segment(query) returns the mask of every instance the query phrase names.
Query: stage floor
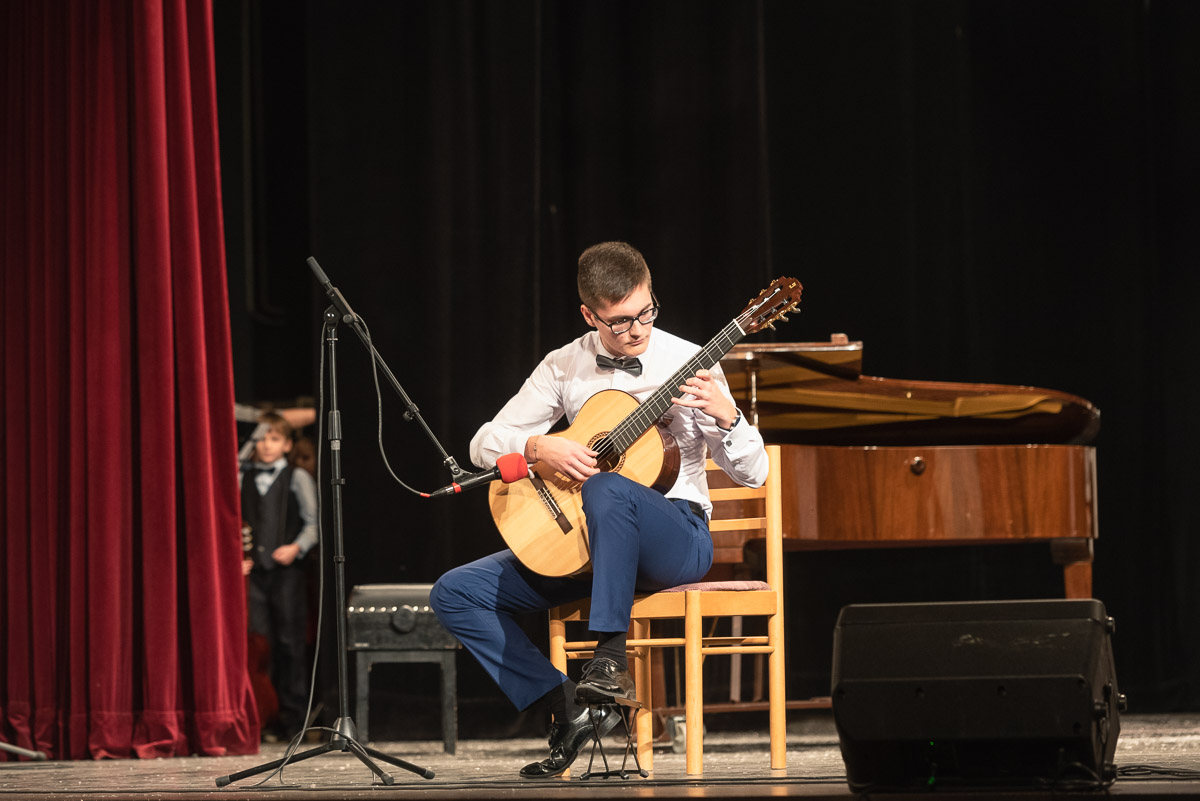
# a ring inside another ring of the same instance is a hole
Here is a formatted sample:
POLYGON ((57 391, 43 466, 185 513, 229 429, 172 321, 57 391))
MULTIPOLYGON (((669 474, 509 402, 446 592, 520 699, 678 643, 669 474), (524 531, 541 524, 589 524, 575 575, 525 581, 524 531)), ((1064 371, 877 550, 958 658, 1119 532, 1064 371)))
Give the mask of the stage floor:
MULTIPOLYGON (((383 762, 377 763, 395 778, 395 785, 385 787, 359 759, 345 752, 327 753, 287 767, 281 776, 264 774, 217 789, 217 779, 281 758, 284 745, 264 745, 260 755, 90 762, 0 762, 0 794, 21 798, 124 799, 354 799, 365 798, 490 799, 514 796, 537 798, 584 797, 757 798, 787 796, 838 799, 855 798, 847 786, 836 733, 827 713, 793 713, 789 725, 787 770, 770 770, 765 731, 718 731, 706 737, 704 775, 691 779, 685 773, 684 755, 673 753, 668 745, 655 750, 655 771, 648 777, 578 779, 587 764, 586 753, 576 763, 572 780, 522 781, 516 775, 521 766, 545 755, 545 740, 459 740, 456 755, 445 754, 441 741, 371 743, 372 748, 434 772, 432 780, 383 762)), ((1116 760, 1120 776, 1107 792, 1058 793, 1055 798, 1200 796, 1200 716, 1166 715, 1123 716, 1116 760)), ((1028 799, 1041 797, 1038 791, 945 791, 936 793, 939 798, 1028 799)), ((611 738, 605 740, 611 766, 620 766, 621 742, 611 738)), ((871 798, 887 798, 887 794, 873 793, 871 798)))

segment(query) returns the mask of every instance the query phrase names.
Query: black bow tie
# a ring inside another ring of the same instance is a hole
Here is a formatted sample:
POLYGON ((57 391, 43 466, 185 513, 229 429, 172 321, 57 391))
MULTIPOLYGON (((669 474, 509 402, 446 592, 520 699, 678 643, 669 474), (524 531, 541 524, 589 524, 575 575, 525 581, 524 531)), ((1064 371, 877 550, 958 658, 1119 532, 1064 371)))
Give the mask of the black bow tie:
POLYGON ((252 475, 263 474, 274 474, 277 470, 277 466, 267 466, 249 465, 245 472, 252 475))
POLYGON ((596 357, 597 367, 603 369, 615 369, 624 371, 634 376, 640 376, 642 369, 641 361, 637 358, 619 359, 614 359, 599 353, 596 357))

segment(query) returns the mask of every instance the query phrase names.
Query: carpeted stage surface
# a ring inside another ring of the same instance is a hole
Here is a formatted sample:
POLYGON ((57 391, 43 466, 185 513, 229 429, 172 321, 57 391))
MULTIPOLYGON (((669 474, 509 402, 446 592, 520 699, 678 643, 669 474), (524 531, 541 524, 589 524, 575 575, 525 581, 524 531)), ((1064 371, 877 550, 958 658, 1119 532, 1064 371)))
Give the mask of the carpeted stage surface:
MULTIPOLYGON (((789 721, 788 766, 785 771, 770 771, 765 731, 719 732, 705 738, 705 774, 691 779, 685 773, 683 754, 674 754, 669 746, 656 749, 655 770, 649 777, 579 779, 587 764, 585 755, 576 763, 572 780, 520 781, 516 771, 527 762, 545 755, 545 740, 459 740, 456 755, 445 754, 440 741, 372 743, 374 748, 436 774, 429 780, 402 768, 379 762, 396 783, 385 787, 359 759, 345 752, 328 753, 287 767, 281 775, 261 774, 218 789, 216 780, 279 758, 284 754, 284 745, 265 745, 259 755, 244 757, 202 757, 94 762, 0 762, 0 796, 17 798, 110 799, 312 799, 411 798, 434 799, 553 798, 757 798, 787 796, 839 799, 855 798, 847 785, 837 737, 828 715, 804 714, 789 721)), ((936 789, 934 797, 996 800, 1048 798, 1082 799, 1115 796, 1131 798, 1174 796, 1200 799, 1200 716, 1166 715, 1124 715, 1116 755, 1118 778, 1107 790, 1058 792, 1031 787, 1004 789, 936 789)), ((610 766, 620 764, 621 742, 606 738, 610 766)), ((912 797, 913 793, 871 793, 871 799, 912 797)))

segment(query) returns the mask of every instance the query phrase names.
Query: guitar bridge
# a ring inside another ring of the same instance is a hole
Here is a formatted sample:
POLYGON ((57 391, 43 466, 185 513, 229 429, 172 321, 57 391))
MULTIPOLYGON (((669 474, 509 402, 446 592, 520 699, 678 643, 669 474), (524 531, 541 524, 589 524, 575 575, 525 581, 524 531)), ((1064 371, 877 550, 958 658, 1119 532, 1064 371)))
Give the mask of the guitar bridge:
POLYGON ((540 499, 564 534, 570 533, 573 528, 569 520, 553 497, 549 489, 542 478, 534 470, 529 473, 529 479, 533 485, 540 499))

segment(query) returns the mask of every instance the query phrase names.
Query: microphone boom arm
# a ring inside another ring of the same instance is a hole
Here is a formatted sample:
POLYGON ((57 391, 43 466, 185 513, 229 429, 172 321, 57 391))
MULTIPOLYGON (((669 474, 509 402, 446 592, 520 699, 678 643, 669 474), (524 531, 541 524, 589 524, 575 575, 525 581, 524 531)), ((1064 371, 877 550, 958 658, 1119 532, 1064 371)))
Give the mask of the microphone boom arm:
POLYGON ((342 294, 331 282, 314 257, 308 257, 307 262, 328 297, 341 316, 342 321, 352 328, 406 408, 403 414, 404 419, 409 422, 416 421, 442 457, 443 461, 450 471, 452 478, 456 480, 469 474, 457 464, 454 457, 449 455, 421 415, 419 409, 406 392, 375 347, 365 329, 360 318, 351 308, 342 294))

